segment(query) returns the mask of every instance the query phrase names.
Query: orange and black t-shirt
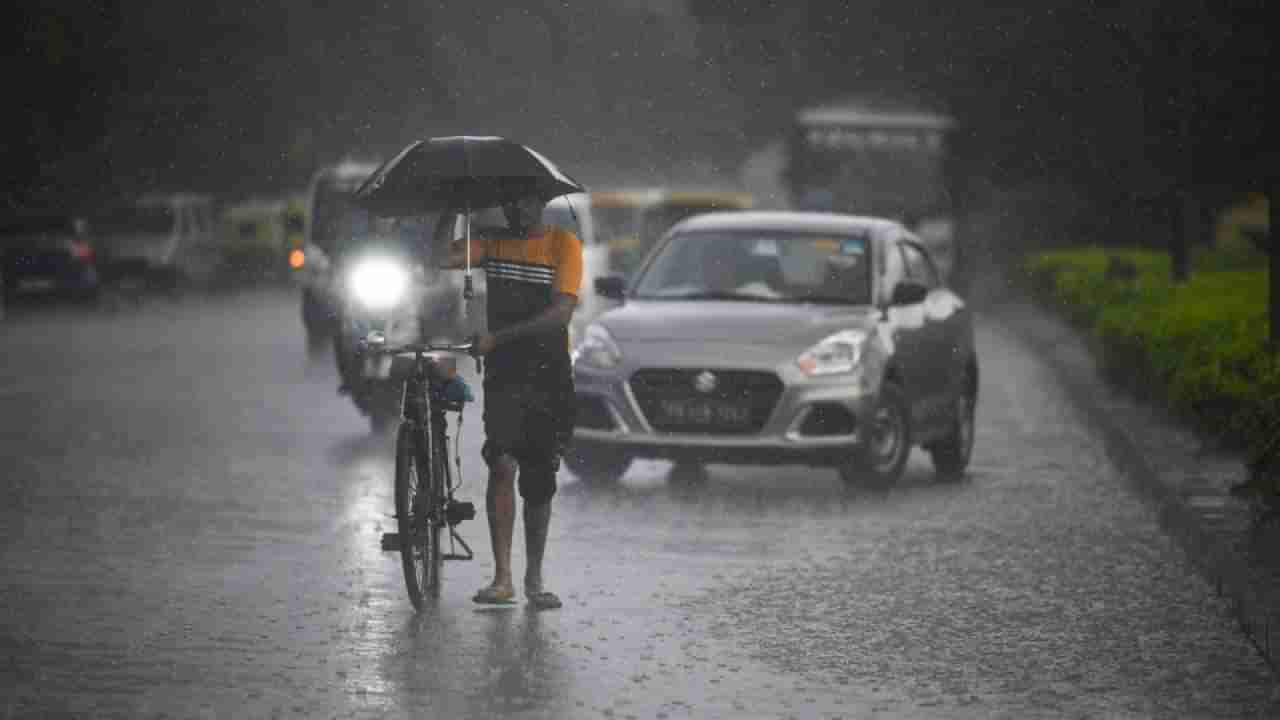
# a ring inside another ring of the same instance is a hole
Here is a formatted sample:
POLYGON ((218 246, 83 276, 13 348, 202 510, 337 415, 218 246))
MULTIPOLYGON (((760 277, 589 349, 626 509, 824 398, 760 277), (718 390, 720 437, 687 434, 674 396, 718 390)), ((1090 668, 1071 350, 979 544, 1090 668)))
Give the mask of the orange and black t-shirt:
MULTIPOLYGON (((542 225, 531 228, 525 238, 507 237, 472 238, 472 261, 486 272, 488 326, 491 333, 531 319, 551 306, 555 293, 565 293, 577 297, 583 273, 582 243, 575 234, 558 226, 542 225)), ((568 330, 563 328, 554 332, 512 340, 495 349, 486 359, 486 382, 556 384, 571 378, 568 330)))

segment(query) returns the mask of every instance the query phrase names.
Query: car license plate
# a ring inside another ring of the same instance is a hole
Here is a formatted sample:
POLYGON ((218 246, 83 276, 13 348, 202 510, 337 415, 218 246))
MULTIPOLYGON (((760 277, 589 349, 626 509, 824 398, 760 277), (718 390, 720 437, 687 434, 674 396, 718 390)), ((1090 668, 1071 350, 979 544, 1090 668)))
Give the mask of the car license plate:
POLYGON ((706 399, 665 399, 660 402, 660 410, 667 423, 690 425, 712 425, 743 426, 749 424, 751 419, 750 408, 744 404, 706 399))

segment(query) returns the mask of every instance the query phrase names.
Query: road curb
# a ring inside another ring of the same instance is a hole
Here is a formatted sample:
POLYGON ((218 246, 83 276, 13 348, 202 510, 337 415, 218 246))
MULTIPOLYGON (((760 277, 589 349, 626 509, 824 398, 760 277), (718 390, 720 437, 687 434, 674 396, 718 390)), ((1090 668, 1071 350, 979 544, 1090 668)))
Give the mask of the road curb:
POLYGON ((1053 369, 1077 406, 1084 411, 1103 439, 1106 453, 1130 484, 1154 505, 1161 528, 1175 539, 1204 577, 1229 601, 1232 613, 1273 671, 1280 675, 1280 593, 1264 584, 1256 588, 1248 557, 1239 546, 1254 521, 1254 510, 1246 503, 1219 489, 1199 488, 1191 494, 1163 476, 1148 459, 1134 433, 1099 401, 1118 392, 1106 383, 1079 333, 1028 299, 1011 296, 1000 302, 986 304, 978 312, 1024 341, 1053 369))

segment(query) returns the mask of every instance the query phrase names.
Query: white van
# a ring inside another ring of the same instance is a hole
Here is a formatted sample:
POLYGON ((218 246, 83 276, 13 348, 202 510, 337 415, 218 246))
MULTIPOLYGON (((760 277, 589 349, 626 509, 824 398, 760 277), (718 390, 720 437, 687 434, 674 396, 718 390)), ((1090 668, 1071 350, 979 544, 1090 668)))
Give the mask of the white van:
POLYGON ((104 283, 118 282, 125 279, 144 281, 149 287, 172 292, 182 288, 209 288, 221 267, 222 256, 216 224, 215 202, 212 196, 192 193, 150 194, 103 208, 89 216, 88 227, 96 242, 104 283))

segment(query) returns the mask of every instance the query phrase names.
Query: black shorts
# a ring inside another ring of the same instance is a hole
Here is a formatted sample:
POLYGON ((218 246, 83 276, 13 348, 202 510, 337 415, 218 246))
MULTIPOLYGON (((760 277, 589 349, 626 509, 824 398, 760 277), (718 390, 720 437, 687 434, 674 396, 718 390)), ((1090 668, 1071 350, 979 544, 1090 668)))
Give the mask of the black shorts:
POLYGON ((486 437, 482 453, 488 465, 505 453, 515 459, 519 467, 518 483, 520 495, 528 502, 539 504, 549 501, 556 492, 556 478, 561 458, 571 438, 576 407, 571 385, 552 389, 519 385, 486 383, 484 389, 484 405, 483 420, 486 437))

